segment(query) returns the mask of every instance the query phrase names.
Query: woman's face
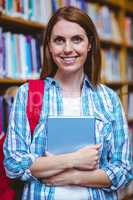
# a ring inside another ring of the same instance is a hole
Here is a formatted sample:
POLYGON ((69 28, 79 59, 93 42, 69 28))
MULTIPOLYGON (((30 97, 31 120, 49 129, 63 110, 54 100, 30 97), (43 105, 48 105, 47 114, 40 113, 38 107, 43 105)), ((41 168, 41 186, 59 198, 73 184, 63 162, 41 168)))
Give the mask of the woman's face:
POLYGON ((86 34, 84 29, 79 25, 76 23, 72 22, 62 19, 55 24, 52 31, 49 47, 52 57, 54 61, 58 67, 58 70, 65 72, 70 72, 83 71, 83 67, 87 57, 88 51, 90 50, 91 46, 89 42, 86 34))

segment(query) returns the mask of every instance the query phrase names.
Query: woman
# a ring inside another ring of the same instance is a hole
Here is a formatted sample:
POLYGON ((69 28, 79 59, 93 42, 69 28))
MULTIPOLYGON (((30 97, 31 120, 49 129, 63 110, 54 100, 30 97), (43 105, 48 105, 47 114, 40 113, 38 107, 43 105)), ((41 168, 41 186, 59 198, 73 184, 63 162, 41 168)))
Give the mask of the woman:
POLYGON ((15 100, 10 118, 10 123, 8 129, 8 135, 5 144, 5 165, 8 176, 12 178, 19 177, 26 182, 23 195, 23 199, 30 200, 34 199, 59 200, 89 200, 105 200, 103 199, 113 200, 117 199, 117 190, 127 184, 132 177, 131 168, 131 160, 129 150, 127 124, 120 100, 115 92, 100 83, 101 60, 100 53, 100 45, 96 29, 89 16, 77 8, 71 7, 65 7, 60 9, 53 15, 48 24, 44 40, 44 65, 41 74, 41 79, 44 79, 45 85, 45 93, 42 101, 44 101, 39 123, 36 128, 31 143, 31 137, 30 130, 26 114, 26 108, 28 89, 28 83, 21 86, 18 92, 15 100), (96 144, 84 147, 77 151, 65 154, 53 155, 46 151, 46 131, 45 126, 47 114, 57 116, 92 116, 96 118, 96 122, 95 126, 96 132, 96 144))

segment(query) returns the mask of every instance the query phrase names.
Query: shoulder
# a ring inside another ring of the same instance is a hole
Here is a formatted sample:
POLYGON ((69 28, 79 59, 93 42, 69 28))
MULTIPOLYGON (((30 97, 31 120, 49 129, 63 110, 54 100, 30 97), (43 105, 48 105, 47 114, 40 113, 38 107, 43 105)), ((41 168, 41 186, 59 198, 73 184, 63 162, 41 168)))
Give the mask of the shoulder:
MULTIPOLYGON (((22 100, 23 98, 25 102, 27 99, 29 87, 29 82, 28 80, 27 82, 21 85, 18 89, 17 93, 16 94, 16 98, 18 98, 22 100)), ((41 90, 36 88, 40 86, 41 86, 39 82, 41 80, 33 80, 33 82, 31 81, 30 83, 33 84, 32 88, 32 90, 35 85, 35 91, 38 91, 36 90, 40 91, 41 90)), ((49 82, 46 80, 42 80, 44 81, 44 85, 45 89, 47 89, 49 85, 49 82)))
POLYGON ((27 82, 23 84, 18 88, 15 99, 17 101, 21 101, 22 102, 26 100, 27 99, 28 91, 28 83, 27 82))
POLYGON ((28 82, 27 82, 23 84, 19 87, 19 88, 17 93, 22 94, 20 93, 24 94, 28 92, 28 82))
POLYGON ((121 104, 120 98, 119 97, 116 91, 115 91, 109 87, 103 84, 99 84, 99 85, 95 91, 95 93, 97 97, 100 104, 104 108, 107 110, 109 109, 111 112, 115 110, 115 107, 121 104))
POLYGON ((119 97, 116 91, 107 86, 103 84, 99 84, 99 86, 98 86, 96 91, 102 98, 106 98, 112 100, 119 99, 119 97))

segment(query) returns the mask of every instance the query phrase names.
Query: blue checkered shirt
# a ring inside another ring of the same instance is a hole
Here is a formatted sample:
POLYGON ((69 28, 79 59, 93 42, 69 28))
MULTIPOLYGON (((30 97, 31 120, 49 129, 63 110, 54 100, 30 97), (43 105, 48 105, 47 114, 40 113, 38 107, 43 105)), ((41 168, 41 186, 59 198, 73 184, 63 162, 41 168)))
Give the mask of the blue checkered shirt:
MULTIPOLYGON (((10 117, 7 135, 4 146, 4 150, 5 158, 4 162, 7 174, 11 178, 20 178, 26 182, 22 199, 25 200, 54 200, 54 195, 56 191, 56 188, 44 185, 36 178, 31 175, 29 168, 37 157, 44 155, 46 148, 46 131, 45 127, 47 115, 51 114, 54 115, 63 115, 63 103, 62 94, 59 82, 54 80, 53 78, 45 78, 45 90, 43 100, 43 106, 40 117, 40 122, 37 124, 32 140, 29 125, 26 114, 26 109, 28 90, 28 84, 23 84, 19 89, 15 98, 10 117)), ((124 112, 118 96, 114 91, 106 86, 101 84, 96 88, 94 88, 86 77, 84 79, 81 96, 82 102, 81 108, 83 116, 94 116, 96 119, 96 142, 102 144, 100 163, 100 168, 105 171, 112 183, 111 187, 105 188, 93 188, 89 187, 87 188, 88 194, 84 200, 117 200, 117 192, 119 188, 127 184, 133 177, 131 169, 131 159, 130 155, 127 124, 124 112)))

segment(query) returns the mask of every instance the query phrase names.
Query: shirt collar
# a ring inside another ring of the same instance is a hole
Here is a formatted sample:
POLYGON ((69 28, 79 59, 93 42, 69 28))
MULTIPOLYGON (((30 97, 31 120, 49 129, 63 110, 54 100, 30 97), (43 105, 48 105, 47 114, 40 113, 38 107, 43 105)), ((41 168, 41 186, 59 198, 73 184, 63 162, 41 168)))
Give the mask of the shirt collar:
MULTIPOLYGON (((46 89, 49 89, 51 85, 54 85, 58 88, 60 88, 60 84, 59 81, 54 79, 55 78, 50 77, 46 77, 46 79, 45 79, 47 84, 46 85, 46 89)), ((86 74, 85 74, 83 82, 83 88, 85 86, 86 87, 90 87, 93 91, 94 89, 94 87, 88 78, 86 74)))
POLYGON ((55 78, 50 77, 46 77, 45 80, 46 83, 45 86, 46 91, 48 89, 53 85, 54 85, 59 88, 60 86, 59 81, 54 79, 55 78))
POLYGON ((83 87, 84 85, 88 87, 90 87, 93 91, 95 87, 94 87, 88 78, 89 77, 85 74, 83 82, 83 87))

